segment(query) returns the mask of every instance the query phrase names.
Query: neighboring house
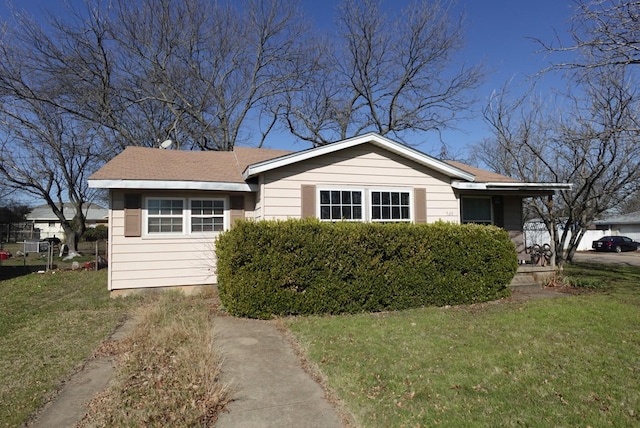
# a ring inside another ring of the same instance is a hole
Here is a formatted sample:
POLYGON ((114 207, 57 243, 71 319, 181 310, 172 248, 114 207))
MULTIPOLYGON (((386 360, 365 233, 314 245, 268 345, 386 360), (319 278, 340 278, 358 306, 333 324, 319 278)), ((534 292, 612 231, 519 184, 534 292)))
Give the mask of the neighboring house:
POLYGON ((495 224, 508 230, 519 252, 524 255, 522 197, 553 194, 554 190, 570 188, 568 183, 523 183, 510 178, 455 162, 445 162, 379 135, 371 133, 324 146, 295 153, 276 150, 236 147, 233 152, 198 152, 129 147, 89 178, 90 187, 109 189, 109 289, 119 293, 138 288, 208 285, 216 283, 214 239, 217 234, 228 229, 239 219, 265 220, 312 217, 327 221, 351 221, 431 223, 440 220, 448 222, 495 224))
MULTIPOLYGON (((627 236, 636 241, 640 241, 640 212, 627 213, 629 214, 612 215, 593 222, 596 230, 602 234, 598 237, 608 235, 618 235, 627 236)), ((589 248, 591 248, 591 242, 589 242, 589 248)))
MULTIPOLYGON (((576 250, 579 251, 590 251, 592 248, 592 242, 604 236, 612 235, 617 236, 627 236, 636 241, 640 241, 640 212, 618 215, 611 215, 595 221, 587 228, 576 250)), ((525 246, 532 246, 536 244, 542 245, 546 243, 550 243, 550 236, 543 221, 530 221, 525 223, 524 227, 525 235, 525 246)), ((563 225, 558 225, 558 234, 561 235, 564 230, 563 225)), ((568 245, 571 234, 570 230, 565 246, 565 250, 568 245)))
MULTIPOLYGON (((49 205, 45 204, 35 208, 26 216, 26 220, 33 224, 33 229, 40 229, 40 239, 49 238, 54 236, 64 240, 65 234, 61 223, 49 205)), ((95 227, 98 225, 108 225, 108 220, 109 210, 96 204, 86 204, 84 207, 87 227, 95 227)), ((63 203, 63 213, 65 213, 65 218, 72 219, 75 214, 75 209, 71 203, 63 203)))

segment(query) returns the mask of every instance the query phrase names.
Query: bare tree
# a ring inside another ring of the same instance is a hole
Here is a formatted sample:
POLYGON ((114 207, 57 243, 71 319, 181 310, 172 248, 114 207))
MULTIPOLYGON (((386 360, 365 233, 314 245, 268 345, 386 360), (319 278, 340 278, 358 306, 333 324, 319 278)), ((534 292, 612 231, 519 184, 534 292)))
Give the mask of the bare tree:
POLYGON ((448 3, 421 1, 412 2, 394 21, 381 12, 381 0, 345 0, 339 10, 337 35, 325 37, 324 46, 317 51, 321 54, 319 70, 302 92, 288 92, 283 102, 284 107, 283 118, 292 134, 317 146, 370 131, 397 136, 404 131, 425 131, 442 130, 452 126, 460 113, 468 107, 472 101, 468 94, 482 81, 482 67, 456 63, 455 55, 463 45, 463 18, 455 19, 450 16, 448 3))
POLYGON ((638 35, 640 28, 640 1, 623 0, 574 0, 575 6, 569 29, 570 41, 563 41, 559 36, 554 43, 537 39, 544 50, 553 53, 567 53, 571 55, 571 59, 558 61, 553 67, 576 69, 640 64, 640 39, 638 35))
POLYGON ((78 122, 67 114, 44 103, 32 100, 8 100, 5 96, 0 107, 0 126, 3 130, 3 136, 0 142, 0 173, 6 185, 45 200, 61 223, 65 234, 65 241, 68 245, 70 253, 77 253, 77 242, 86 229, 85 223, 86 203, 92 199, 92 190, 88 188, 86 178, 95 170, 99 157, 91 140, 94 134, 94 130, 86 128, 84 123, 78 122), (72 202, 72 212, 65 211, 65 201, 72 202))
POLYGON ((232 150, 237 142, 253 141, 260 147, 274 126, 277 116, 270 107, 275 97, 299 89, 309 68, 302 65, 305 60, 312 66, 306 41, 308 28, 304 26, 296 2, 289 0, 250 0, 236 4, 230 2, 150 0, 135 3, 119 0, 110 26, 122 66, 118 93, 136 113, 148 112, 159 121, 153 139, 175 138, 183 148, 196 148, 206 150, 232 150), (162 116, 155 115, 153 111, 162 111, 162 116))
POLYGON ((269 103, 273 96, 302 88, 306 50, 305 31, 293 0, 248 0, 236 5, 199 0, 144 0, 136 3, 120 0, 108 4, 90 0, 80 9, 70 9, 63 19, 51 14, 45 25, 16 12, 16 22, 4 24, 0 45, 0 121, 3 131, 0 176, 8 186, 25 190, 45 200, 62 223, 71 249, 75 252, 77 241, 84 231, 84 206, 94 196, 87 187, 86 178, 102 163, 128 145, 156 146, 159 142, 170 138, 176 140, 182 149, 231 150, 237 144, 260 132, 259 145, 273 128, 276 118, 269 103), (72 202, 73 212, 64 212, 62 202, 72 202))
POLYGON ((571 191, 560 191, 555 200, 532 198, 528 207, 536 216, 544 221, 553 239, 556 261, 560 264, 571 259, 588 225, 600 215, 640 189, 640 164, 636 161, 640 155, 638 116, 638 101, 634 82, 627 78, 623 70, 608 69, 594 70, 587 75, 591 78, 566 97, 564 109, 546 101, 542 102, 530 96, 510 101, 507 90, 495 95, 485 111, 485 118, 494 130, 495 139, 492 143, 485 141, 476 151, 484 161, 498 171, 526 181, 541 182, 549 181, 574 183, 571 191))
POLYGON ((87 204, 94 194, 87 186, 86 179, 97 167, 104 153, 109 153, 113 134, 100 120, 105 115, 103 107, 109 96, 109 78, 112 69, 110 60, 105 51, 106 31, 99 14, 89 8, 89 20, 76 19, 65 23, 51 19, 48 33, 33 20, 24 15, 16 14, 17 21, 11 25, 5 24, 0 42, 0 115, 0 127, 2 131, 0 142, 0 176, 6 186, 28 193, 45 201, 60 221, 71 253, 77 253, 77 242, 86 229, 85 218, 87 204), (72 204, 71 213, 65 210, 64 201, 72 204))

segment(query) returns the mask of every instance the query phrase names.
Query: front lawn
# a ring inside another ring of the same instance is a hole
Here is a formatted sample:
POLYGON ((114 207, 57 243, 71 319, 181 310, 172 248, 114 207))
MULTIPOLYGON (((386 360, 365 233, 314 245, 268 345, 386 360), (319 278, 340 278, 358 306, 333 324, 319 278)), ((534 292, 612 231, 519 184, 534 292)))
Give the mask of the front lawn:
POLYGON ((505 301, 467 306, 418 309, 398 312, 347 316, 291 318, 286 323, 333 389, 353 413, 359 425, 367 427, 466 426, 636 426, 640 421, 640 268, 578 265, 566 268, 571 278, 597 278, 605 284, 605 290, 559 298, 525 301, 505 301))
POLYGON ((29 274, 0 282, 0 380, 0 426, 19 426, 55 391, 61 381, 83 362, 101 342, 108 337, 123 320, 130 308, 133 299, 110 299, 106 284, 107 271, 52 272, 45 274, 29 274))

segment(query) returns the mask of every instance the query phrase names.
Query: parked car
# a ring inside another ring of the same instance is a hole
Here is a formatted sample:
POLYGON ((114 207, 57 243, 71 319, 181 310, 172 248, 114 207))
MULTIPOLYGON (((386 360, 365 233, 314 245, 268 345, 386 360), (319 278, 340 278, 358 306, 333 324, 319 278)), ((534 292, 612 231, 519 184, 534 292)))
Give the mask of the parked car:
POLYGON ((61 241, 60 239, 54 236, 55 237, 48 237, 40 240, 39 250, 40 252, 44 252, 48 251, 50 246, 56 247, 60 245, 61 241))
POLYGON ((592 242, 592 248, 597 251, 613 251, 617 252, 628 251, 636 251, 640 247, 640 243, 632 240, 631 238, 624 236, 605 236, 597 240, 592 242))

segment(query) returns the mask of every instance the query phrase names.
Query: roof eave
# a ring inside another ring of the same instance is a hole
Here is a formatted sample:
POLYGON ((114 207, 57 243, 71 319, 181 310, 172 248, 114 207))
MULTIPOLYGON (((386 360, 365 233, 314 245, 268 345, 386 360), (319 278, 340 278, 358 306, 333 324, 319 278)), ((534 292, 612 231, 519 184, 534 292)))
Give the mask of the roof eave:
POLYGON ((90 188, 119 189, 137 189, 160 190, 209 190, 226 191, 249 192, 257 191, 257 185, 247 183, 225 182, 189 181, 173 180, 135 180, 113 179, 90 179, 88 182, 90 188))
POLYGON ((403 157, 414 161, 424 166, 426 166, 452 178, 473 182, 476 179, 474 175, 420 152, 416 150, 375 133, 369 133, 364 135, 344 140, 319 147, 256 163, 248 166, 241 176, 246 180, 261 173, 320 156, 332 153, 366 143, 370 143, 403 157))
POLYGON ((550 191, 569 190, 573 187, 571 183, 539 183, 517 182, 471 182, 452 181, 452 187, 459 190, 493 190, 516 191, 550 191))

